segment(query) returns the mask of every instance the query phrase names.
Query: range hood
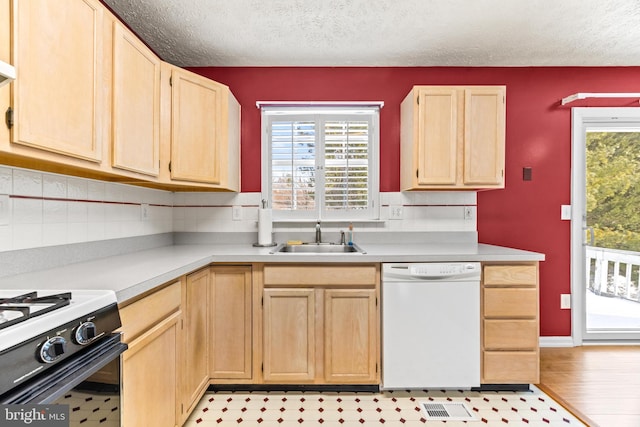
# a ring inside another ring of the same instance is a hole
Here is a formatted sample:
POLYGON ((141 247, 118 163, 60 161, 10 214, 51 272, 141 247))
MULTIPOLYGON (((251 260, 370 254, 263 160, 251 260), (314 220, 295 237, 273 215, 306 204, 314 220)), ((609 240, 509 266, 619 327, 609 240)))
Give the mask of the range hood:
POLYGON ((11 65, 5 62, 0 61, 0 87, 4 86, 14 80, 16 76, 15 68, 11 65))

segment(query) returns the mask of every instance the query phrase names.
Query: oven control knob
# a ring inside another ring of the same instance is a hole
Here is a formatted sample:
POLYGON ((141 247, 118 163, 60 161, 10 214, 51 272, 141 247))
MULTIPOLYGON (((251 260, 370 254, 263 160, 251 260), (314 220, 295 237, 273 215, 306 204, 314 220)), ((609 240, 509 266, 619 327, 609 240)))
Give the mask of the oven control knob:
POLYGON ((62 336, 57 336, 50 339, 43 343, 40 349, 40 358, 43 362, 48 363, 52 363, 64 354, 66 349, 66 341, 62 336))
POLYGON ((92 322, 84 322, 77 327, 75 331, 75 340, 78 344, 83 345, 89 344, 96 336, 96 325, 92 322))

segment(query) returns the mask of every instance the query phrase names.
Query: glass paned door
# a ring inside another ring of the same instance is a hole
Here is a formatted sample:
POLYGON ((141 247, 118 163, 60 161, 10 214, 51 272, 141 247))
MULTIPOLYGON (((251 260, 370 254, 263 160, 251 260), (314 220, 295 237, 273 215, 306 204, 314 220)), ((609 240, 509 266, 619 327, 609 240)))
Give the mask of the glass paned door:
POLYGON ((584 217, 585 235, 584 247, 585 265, 585 291, 584 298, 585 308, 584 325, 585 339, 614 339, 637 338, 640 333, 640 294, 639 290, 640 272, 640 127, 603 122, 585 125, 585 213, 584 217))

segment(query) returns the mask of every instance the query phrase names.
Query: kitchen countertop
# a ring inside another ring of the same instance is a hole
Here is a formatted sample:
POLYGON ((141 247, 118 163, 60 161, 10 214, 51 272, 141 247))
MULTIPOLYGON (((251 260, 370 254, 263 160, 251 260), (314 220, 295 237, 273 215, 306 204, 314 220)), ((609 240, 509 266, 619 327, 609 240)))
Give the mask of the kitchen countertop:
POLYGON ((457 243, 453 244, 370 244, 360 245, 367 254, 270 254, 271 248, 258 248, 248 244, 225 244, 181 245, 168 246, 83 262, 50 269, 0 278, 0 289, 45 289, 71 291, 75 289, 106 289, 115 291, 119 303, 124 303, 154 288, 211 263, 242 262, 288 263, 295 262, 309 263, 408 262, 503 261, 544 261, 545 255, 540 253, 484 244, 457 243))

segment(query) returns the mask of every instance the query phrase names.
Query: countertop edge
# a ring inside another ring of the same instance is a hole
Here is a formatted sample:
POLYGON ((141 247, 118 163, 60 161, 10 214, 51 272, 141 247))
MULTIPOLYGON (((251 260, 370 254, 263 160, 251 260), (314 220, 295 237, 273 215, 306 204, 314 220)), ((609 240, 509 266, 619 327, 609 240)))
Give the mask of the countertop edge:
POLYGON ((328 254, 324 255, 310 254, 270 254, 270 248, 254 248, 249 245, 212 244, 208 245, 173 245, 67 265, 61 267, 0 278, 0 288, 68 290, 81 289, 107 289, 115 291, 118 303, 123 306, 136 298, 160 286, 174 281, 184 275, 211 264, 236 263, 361 263, 394 262, 533 262, 545 260, 545 255, 540 253, 486 244, 423 244, 368 244, 363 247, 365 254, 328 254), (47 284, 42 286, 33 286, 34 282, 47 284))

